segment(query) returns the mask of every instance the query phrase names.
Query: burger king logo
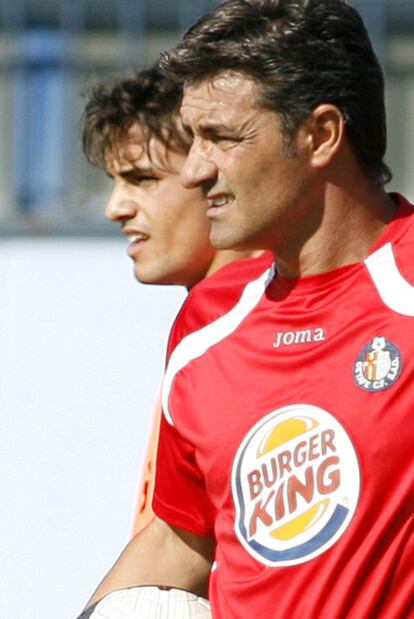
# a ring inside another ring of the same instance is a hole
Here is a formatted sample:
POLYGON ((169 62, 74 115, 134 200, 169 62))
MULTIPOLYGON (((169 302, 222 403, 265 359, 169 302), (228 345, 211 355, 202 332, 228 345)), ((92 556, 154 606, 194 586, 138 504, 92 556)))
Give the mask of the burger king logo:
POLYGON ((291 405, 274 411, 258 422, 249 432, 238 449, 232 469, 232 490, 236 511, 235 529, 238 538, 246 550, 261 563, 271 566, 286 566, 300 564, 320 555, 336 543, 346 530, 357 508, 360 489, 360 473, 358 459, 351 440, 342 426, 332 415, 320 408, 309 405, 291 405))

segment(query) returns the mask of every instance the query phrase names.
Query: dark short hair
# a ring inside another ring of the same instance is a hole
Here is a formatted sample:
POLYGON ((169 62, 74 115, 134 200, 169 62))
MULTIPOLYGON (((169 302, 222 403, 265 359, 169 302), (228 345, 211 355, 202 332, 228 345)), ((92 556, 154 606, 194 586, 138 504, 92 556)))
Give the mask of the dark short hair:
POLYGON ((96 166, 106 168, 106 156, 113 152, 126 136, 128 131, 136 122, 142 126, 147 143, 154 136, 167 146, 177 150, 187 152, 191 142, 178 123, 181 89, 177 83, 167 77, 155 66, 152 68, 121 79, 102 82, 95 86, 86 94, 87 100, 83 116, 82 137, 83 150, 88 160, 96 166))
POLYGON ((386 127, 383 74, 361 18, 357 12, 342 0, 227 0, 198 21, 186 34, 178 47, 161 56, 161 67, 169 77, 187 84, 194 84, 215 75, 221 70, 236 70, 244 72, 255 80, 260 105, 273 109, 280 115, 286 144, 290 145, 300 123, 321 103, 331 103, 339 108, 346 122, 346 134, 360 163, 368 175, 383 184, 391 180, 391 172, 383 160, 386 148, 386 127))

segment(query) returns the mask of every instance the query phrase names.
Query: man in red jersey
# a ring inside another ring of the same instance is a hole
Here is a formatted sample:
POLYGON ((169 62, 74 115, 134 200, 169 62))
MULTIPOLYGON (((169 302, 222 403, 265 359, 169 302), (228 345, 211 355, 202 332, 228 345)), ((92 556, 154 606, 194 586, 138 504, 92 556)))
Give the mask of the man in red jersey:
MULTIPOLYGON (((149 284, 183 285, 190 293, 193 300, 191 312, 182 311, 181 322, 184 332, 197 329, 227 310, 237 301, 244 282, 253 274, 266 270, 271 260, 271 255, 245 265, 241 260, 258 252, 214 250, 209 240, 210 225, 206 215, 206 200, 200 189, 186 189, 181 184, 179 174, 192 141, 182 127, 179 116, 181 90, 177 84, 164 76, 157 67, 121 79, 100 83, 88 94, 83 122, 83 144, 85 155, 91 163, 105 171, 113 180, 113 189, 105 210, 106 217, 118 225, 130 241, 128 252, 134 263, 134 274, 139 282, 149 284), (214 294, 210 295, 210 283, 198 292, 196 284, 235 260, 230 286, 226 277, 220 276, 213 286, 214 294)), ((151 503, 155 471, 155 457, 158 439, 160 408, 157 404, 153 414, 152 427, 142 474, 133 529, 135 535, 153 519, 151 503)))
MULTIPOLYGON (((180 87, 154 67, 131 76, 98 84, 90 92, 86 103, 83 124, 83 144, 85 155, 91 163, 105 171, 113 180, 114 186, 105 211, 107 219, 121 225, 122 232, 131 241, 127 253, 133 259, 135 276, 141 283, 181 285, 190 290, 199 281, 233 260, 248 256, 251 252, 216 251, 209 241, 210 225, 205 215, 206 201, 200 189, 185 189, 180 182, 179 174, 191 141, 179 121, 180 87)), ((138 504, 133 530, 138 533, 152 518, 151 502, 160 411, 158 405, 153 416, 153 425, 139 491, 138 504)), ((189 329, 197 328, 198 324, 216 317, 215 313, 209 315, 210 305, 200 315, 192 311, 189 329)), ((228 298, 219 299, 225 309, 233 301, 232 292, 228 298)))
POLYGON ((178 47, 164 58, 163 66, 170 76, 184 83, 182 121, 193 134, 193 144, 180 177, 188 188, 202 188, 208 200, 212 242, 218 249, 263 247, 276 255, 276 270, 249 282, 235 307, 205 328, 183 339, 173 331, 163 391, 163 411, 153 507, 158 519, 124 554, 96 595, 102 595, 128 581, 174 585, 199 592, 208 578, 214 619, 239 619, 253 615, 265 619, 402 619, 414 617, 414 440, 411 400, 414 375, 414 210, 401 196, 387 194, 383 188, 391 175, 383 160, 386 142, 382 73, 359 15, 342 0, 229 0, 195 24, 178 47))

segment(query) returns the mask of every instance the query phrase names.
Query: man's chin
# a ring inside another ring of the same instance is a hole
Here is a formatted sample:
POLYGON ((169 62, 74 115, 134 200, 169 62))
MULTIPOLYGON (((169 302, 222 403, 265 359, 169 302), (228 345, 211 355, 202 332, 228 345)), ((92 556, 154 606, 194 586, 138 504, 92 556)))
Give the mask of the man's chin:
POLYGON ((165 273, 157 273, 145 272, 140 269, 134 269, 134 275, 137 282, 143 285, 159 285, 157 286, 166 285, 176 285, 171 281, 172 277, 165 273))
POLYGON ((245 245, 242 239, 238 237, 233 233, 227 233, 223 230, 215 230, 212 228, 209 239, 213 247, 217 250, 233 250, 242 251, 248 249, 245 245))
POLYGON ((137 282, 141 284, 148 285, 157 285, 159 282, 159 278, 154 275, 156 274, 152 274, 143 270, 136 265, 135 269, 134 270, 134 276, 137 282))

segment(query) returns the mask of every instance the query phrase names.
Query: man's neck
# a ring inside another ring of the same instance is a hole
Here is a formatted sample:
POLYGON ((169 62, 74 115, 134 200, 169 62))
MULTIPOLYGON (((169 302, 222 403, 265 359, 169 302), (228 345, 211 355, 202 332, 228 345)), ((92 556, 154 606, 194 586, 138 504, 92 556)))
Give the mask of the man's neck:
POLYGON ((303 239, 299 239, 296 245, 288 240, 275 249, 277 267, 280 274, 287 277, 302 277, 327 272, 343 266, 364 260, 378 239, 395 216, 397 206, 390 196, 385 192, 382 186, 367 182, 366 184, 354 185, 351 191, 344 192, 340 186, 332 184, 327 187, 324 198, 324 206, 320 210, 320 223, 309 236, 303 239))
POLYGON ((222 267, 231 262, 245 258, 254 257, 258 256, 263 252, 259 251, 251 251, 221 250, 217 250, 208 270, 206 274, 206 277, 210 276, 222 267))

